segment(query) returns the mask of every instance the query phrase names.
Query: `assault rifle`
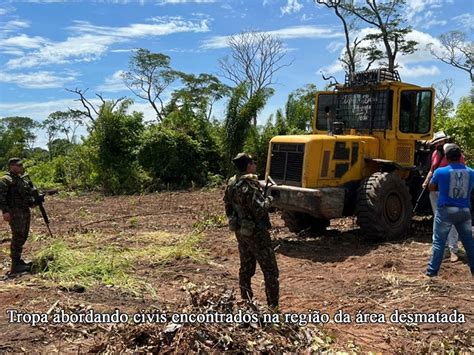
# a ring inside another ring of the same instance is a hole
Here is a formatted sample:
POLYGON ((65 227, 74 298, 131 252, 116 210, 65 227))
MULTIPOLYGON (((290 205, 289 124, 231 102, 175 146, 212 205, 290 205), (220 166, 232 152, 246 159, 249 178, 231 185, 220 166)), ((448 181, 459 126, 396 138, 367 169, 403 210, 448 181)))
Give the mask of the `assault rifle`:
POLYGON ((427 186, 423 188, 422 192, 420 194, 417 199, 414 207, 412 211, 413 215, 416 212, 420 203, 423 199, 425 195, 428 190, 428 184, 427 186))
POLYGON ((44 193, 40 193, 38 189, 34 185, 28 175, 25 174, 23 177, 27 180, 30 186, 33 199, 35 205, 38 206, 45 224, 49 233, 50 236, 53 237, 53 235, 49 226, 50 222, 46 211, 44 207, 45 195, 44 193))
POLYGON ((277 185, 275 181, 272 179, 270 175, 268 175, 267 181, 265 186, 264 193, 264 197, 267 197, 269 185, 270 182, 271 184, 271 186, 276 185, 277 185))
MULTIPOLYGON (((424 187, 417 199, 414 207, 412 211, 413 215, 415 213, 418 207, 420 202, 423 200, 424 196, 429 190, 429 181, 428 184, 426 187, 424 187)), ((439 157, 438 163, 434 167, 433 171, 434 171, 439 167, 444 156, 444 151, 442 150, 440 150, 441 155, 439 157)))

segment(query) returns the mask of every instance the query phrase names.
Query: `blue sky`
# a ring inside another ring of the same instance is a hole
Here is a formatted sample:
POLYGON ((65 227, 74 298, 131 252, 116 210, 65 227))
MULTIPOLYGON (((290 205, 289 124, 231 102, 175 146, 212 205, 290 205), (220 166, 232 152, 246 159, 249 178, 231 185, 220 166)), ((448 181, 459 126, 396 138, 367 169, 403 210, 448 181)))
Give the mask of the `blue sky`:
MULTIPOLYGON (((271 112, 284 106, 288 93, 311 82, 322 89, 325 83, 320 74, 321 70, 334 75, 343 82, 343 73, 337 59, 340 55, 344 41, 338 19, 327 9, 308 0, 216 0, 70 1, 41 0, 29 1, 0 1, 0 117, 17 115, 26 116, 42 121, 53 111, 79 107, 73 94, 66 92, 65 88, 89 89, 89 97, 93 98, 96 91, 108 99, 134 95, 122 84, 120 72, 126 70, 132 49, 143 48, 170 55, 173 68, 186 72, 219 74, 218 59, 230 53, 226 45, 226 36, 249 30, 270 32, 280 37, 288 51, 287 58, 294 64, 281 70, 276 77, 275 93, 258 120, 263 123, 271 112)), ((455 80, 454 101, 469 93, 470 83, 467 73, 449 66, 433 58, 426 49, 428 43, 440 44, 436 37, 445 32, 457 29, 468 33, 472 41, 474 21, 474 0, 409 0, 405 17, 414 30, 410 37, 419 42, 419 51, 412 55, 399 58, 402 80, 427 87, 449 77, 455 80)), ((154 115, 146 102, 136 99, 135 109, 144 112, 146 117, 152 119, 154 115)), ((216 111, 216 118, 222 118, 224 102, 216 111)), ((367 30, 360 26, 361 33, 367 30)))

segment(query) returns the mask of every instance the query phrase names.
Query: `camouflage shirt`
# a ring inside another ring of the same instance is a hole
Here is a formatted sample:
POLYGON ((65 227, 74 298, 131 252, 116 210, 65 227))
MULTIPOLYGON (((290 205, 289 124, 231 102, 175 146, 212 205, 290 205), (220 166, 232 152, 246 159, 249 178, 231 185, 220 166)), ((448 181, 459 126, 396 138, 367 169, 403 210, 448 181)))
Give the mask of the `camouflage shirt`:
POLYGON ((4 214, 8 212, 13 208, 22 209, 27 209, 33 205, 32 189, 29 183, 25 178, 16 175, 10 172, 9 172, 0 178, 0 208, 4 214))
POLYGON ((270 227, 268 211, 271 204, 271 199, 264 197, 262 189, 258 181, 257 175, 251 174, 246 174, 242 175, 236 175, 230 178, 227 185, 224 197, 225 209, 227 217, 231 218, 236 215, 239 220, 245 219, 253 221, 258 226, 270 227))

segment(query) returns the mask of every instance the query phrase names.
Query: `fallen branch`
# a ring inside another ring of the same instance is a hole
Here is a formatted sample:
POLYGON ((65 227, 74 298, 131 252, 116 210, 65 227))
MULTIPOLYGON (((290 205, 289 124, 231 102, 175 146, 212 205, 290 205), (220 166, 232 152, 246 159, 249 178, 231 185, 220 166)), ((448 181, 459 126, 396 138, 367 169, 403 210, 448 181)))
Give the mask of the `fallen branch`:
MULTIPOLYGON (((174 214, 178 212, 174 211, 161 211, 163 212, 154 213, 136 214, 132 214, 113 217, 111 217, 95 221, 92 221, 85 224, 80 224, 80 227, 85 227, 94 224, 111 221, 121 219, 137 217, 154 216, 166 214, 174 214)), ((185 209, 180 207, 179 210, 182 210, 185 209)), ((193 209, 186 209, 188 211, 193 209)))
POLYGON ((51 313, 56 307, 59 303, 59 298, 48 310, 46 313, 48 315, 52 314, 51 313))

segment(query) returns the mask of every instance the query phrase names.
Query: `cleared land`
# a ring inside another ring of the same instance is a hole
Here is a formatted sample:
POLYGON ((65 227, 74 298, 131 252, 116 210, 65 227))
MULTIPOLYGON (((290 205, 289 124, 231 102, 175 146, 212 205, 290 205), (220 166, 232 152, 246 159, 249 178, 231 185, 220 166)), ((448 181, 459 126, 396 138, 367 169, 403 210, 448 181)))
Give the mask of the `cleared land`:
MULTIPOLYGON (((439 277, 432 282, 422 276, 430 254, 431 242, 430 229, 418 222, 406 240, 378 244, 370 243, 360 236, 353 219, 334 220, 329 231, 322 237, 303 236, 295 237, 285 227, 278 213, 272 214, 272 230, 280 271, 282 312, 307 314, 310 310, 328 314, 332 317, 339 309, 351 315, 352 323, 313 325, 300 328, 286 325, 196 325, 174 326, 168 322, 153 325, 67 324, 34 326, 8 323, 7 309, 54 314, 62 310, 67 313, 112 312, 116 309, 131 315, 142 310, 158 313, 219 311, 226 314, 244 308, 237 293, 239 258, 234 236, 228 231, 223 213, 222 190, 175 192, 136 196, 105 197, 97 195, 55 197, 48 199, 46 206, 51 216, 54 239, 48 237, 39 215, 35 213, 31 236, 27 244, 25 254, 27 258, 38 257, 38 268, 46 271, 0 281, 0 351, 96 351, 127 350, 170 351, 174 349, 213 352, 225 350, 276 350, 331 349, 396 353, 414 353, 454 349, 474 351, 474 284, 465 261, 451 262, 445 260, 439 277), (405 313, 451 313, 456 310, 465 316, 465 323, 449 324, 408 323, 396 324, 388 320, 395 310, 405 313), (355 317, 359 312, 385 314, 387 322, 378 324, 355 323, 355 317)), ((9 231, 3 222, 0 226, 0 267, 5 275, 9 268, 9 231)), ((253 284, 258 304, 265 303, 262 274, 258 269, 253 284)))

